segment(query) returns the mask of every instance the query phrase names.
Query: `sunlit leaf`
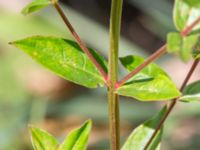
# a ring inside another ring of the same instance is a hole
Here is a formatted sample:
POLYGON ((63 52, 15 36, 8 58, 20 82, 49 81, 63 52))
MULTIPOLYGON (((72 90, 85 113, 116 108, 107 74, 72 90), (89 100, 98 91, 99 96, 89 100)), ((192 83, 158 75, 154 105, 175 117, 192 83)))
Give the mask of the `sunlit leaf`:
POLYGON ((29 4, 24 8, 23 7, 22 13, 25 15, 29 14, 44 8, 52 3, 52 0, 35 0, 29 4))
POLYGON ((38 128, 32 127, 30 127, 31 135, 32 142, 34 149, 35 150, 56 150, 58 146, 58 144, 55 138, 51 135, 45 131, 38 128))
MULTIPOLYGON (((94 88, 98 86, 98 85, 103 86, 104 84, 104 80, 103 78, 95 66, 92 62, 76 43, 72 41, 60 38, 53 37, 35 36, 10 43, 21 49, 28 54, 34 59, 41 64, 65 79, 76 83, 90 88, 94 88)), ((93 55, 106 71, 106 63, 104 59, 98 54, 93 50, 90 50, 93 55)))
MULTIPOLYGON (((118 88, 116 92, 120 95, 132 97, 142 101, 151 101, 166 100, 180 96, 180 92, 177 90, 176 86, 169 77, 160 67, 155 64, 150 64, 137 74, 130 79, 127 83, 118 88)), ((120 58, 120 60, 122 64, 127 70, 131 71, 144 62, 144 59, 138 56, 128 56, 126 57, 120 58)))
POLYGON ((184 2, 185 2, 192 7, 195 7, 200 8, 200 1, 198 0, 184 0, 184 2))
POLYGON ((180 47, 182 43, 182 38, 180 34, 181 33, 174 32, 170 32, 172 33, 168 33, 167 38, 167 48, 168 52, 179 52, 181 48, 180 47))
POLYGON ((185 102, 198 101, 200 101, 200 80, 196 81, 190 84, 185 87, 183 92, 183 96, 182 96, 178 99, 185 102))
MULTIPOLYGON (((185 28, 196 20, 196 19, 200 17, 200 9, 197 8, 192 6, 185 2, 187 1, 183 0, 175 0, 175 3, 173 13, 174 23, 177 29, 177 30, 181 31, 185 29, 185 28)), ((200 24, 199 24, 192 30, 195 30, 200 29, 200 24)), ((187 0, 189 1, 191 0, 187 0)))
POLYGON ((68 135, 66 139, 60 147, 59 150, 85 150, 86 148, 89 135, 89 134, 91 130, 92 123, 90 119, 89 121, 88 121, 81 127, 74 130, 68 135))
MULTIPOLYGON (((131 134, 126 141, 123 147, 122 146, 122 150, 144 150, 145 147, 147 143, 153 134, 158 124, 165 113, 167 109, 165 106, 158 114, 151 119, 147 121, 143 124, 137 127, 131 134)), ((150 145, 149 146, 147 150, 159 150, 160 148, 161 140, 162 136, 163 126, 156 135, 154 139, 150 145)))

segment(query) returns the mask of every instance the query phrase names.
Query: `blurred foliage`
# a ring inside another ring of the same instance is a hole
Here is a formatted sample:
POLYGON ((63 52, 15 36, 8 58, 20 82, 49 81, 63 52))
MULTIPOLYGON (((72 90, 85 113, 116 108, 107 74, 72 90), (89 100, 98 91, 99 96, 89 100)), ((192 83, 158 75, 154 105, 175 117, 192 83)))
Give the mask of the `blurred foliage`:
MULTIPOLYGON (((26 37, 39 34, 42 35, 55 35, 63 37, 71 38, 65 28, 60 19, 53 9, 49 8, 39 14, 35 14, 27 17, 2 9, 0 11, 0 67, 1 71, 0 76, 0 149, 5 150, 30 150, 30 140, 28 135, 27 124, 31 123, 44 128, 57 137, 61 141, 65 137, 69 130, 75 126, 80 125, 83 120, 90 118, 94 121, 94 125, 90 139, 89 149, 94 150, 106 150, 108 145, 107 136, 108 129, 107 122, 107 99, 104 88, 100 88, 96 90, 87 90, 84 88, 62 80, 53 75, 39 66, 20 51, 11 48, 7 42, 26 37)), ((165 139, 162 145, 162 150, 197 150, 200 146, 198 140, 200 137, 200 123, 199 119, 200 115, 199 107, 198 103, 193 103, 187 104, 181 103, 175 110, 174 115, 168 120, 164 130, 165 139)), ((150 2, 146 0, 129 0, 128 2, 138 8, 145 16, 143 23, 149 31, 154 33, 161 38, 165 37, 166 32, 173 29, 172 24, 171 15, 172 3, 166 0, 155 0, 150 2)), ((67 7, 66 11, 78 32, 86 43, 90 46, 100 51, 105 55, 108 48, 108 30, 100 24, 88 18, 72 9, 67 7)), ((121 115, 121 126, 123 141, 131 131, 135 127, 154 114, 158 111, 161 103, 155 103, 151 104, 138 102, 126 98, 120 99, 121 115)), ((123 56, 133 53, 137 55, 146 55, 142 48, 138 47, 136 43, 132 43, 122 38, 121 40, 120 55, 123 56)), ((123 70, 120 74, 124 74, 123 70)))

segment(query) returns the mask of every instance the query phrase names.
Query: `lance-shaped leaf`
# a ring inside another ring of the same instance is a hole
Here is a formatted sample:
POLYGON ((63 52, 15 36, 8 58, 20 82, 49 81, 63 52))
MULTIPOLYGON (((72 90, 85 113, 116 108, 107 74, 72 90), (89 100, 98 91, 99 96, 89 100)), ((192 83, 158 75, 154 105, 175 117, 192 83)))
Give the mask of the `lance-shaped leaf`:
POLYGON ((85 150, 87 146, 87 143, 92 124, 91 120, 88 121, 81 127, 74 130, 70 133, 69 134, 66 139, 60 147, 59 150, 85 150))
POLYGON ((184 88, 183 95, 179 100, 183 101, 184 102, 199 101, 200 101, 200 80, 197 81, 192 83, 188 85, 184 88))
MULTIPOLYGON (((92 62, 76 43, 72 41, 60 38, 53 37, 35 36, 10 43, 21 49, 28 54, 34 59, 41 64, 65 79, 73 82, 90 88, 94 88, 98 86, 98 85, 103 86, 104 84, 104 80, 103 78, 95 66, 92 62)), ((98 54, 93 50, 90 50, 91 53, 105 70, 106 72, 106 63, 104 59, 98 54)))
MULTIPOLYGON (((158 114, 151 119, 147 121, 143 124, 137 127, 131 134, 126 141, 123 147, 122 146, 122 150, 144 150, 145 147, 147 143, 150 139, 154 132, 158 124, 162 118, 165 113, 167 109, 165 106, 158 114)), ((160 148, 161 140, 162 136, 163 126, 156 135, 152 142, 149 146, 147 150, 159 150, 160 148)))
POLYGON ((168 52, 179 52, 179 54, 182 60, 184 61, 188 61, 188 60, 193 57, 191 57, 193 52, 193 48, 196 46, 199 36, 198 34, 194 34, 187 36, 182 37, 179 33, 173 32, 171 33, 169 33, 167 37, 167 48, 168 52))
POLYGON ((53 0, 35 0, 29 4, 24 8, 23 7, 22 13, 25 15, 29 14, 44 8, 52 3, 53 0))
MULTIPOLYGON (((120 87, 118 88, 116 92, 120 95, 132 97, 142 101, 151 101, 166 100, 180 96, 180 93, 176 87, 176 86, 169 77, 160 67, 155 64, 152 63, 146 67, 141 71, 134 76, 126 83, 120 87)), ((131 71, 144 62, 144 58, 137 56, 128 56, 126 57, 120 58, 120 60, 122 64, 127 70, 131 71)))
MULTIPOLYGON (((185 29, 186 27, 192 23, 199 17, 200 17, 200 9, 192 6, 188 4, 185 0, 175 0, 174 10, 173 11, 173 15, 174 23, 177 29, 177 30, 181 31, 185 29)), ((200 29, 200 24, 199 24, 192 30, 196 30, 200 29)), ((189 1, 191 0, 187 0, 189 1)))
POLYGON ((30 127, 31 137, 32 142, 34 149, 35 150, 56 150, 58 148, 58 144, 55 138, 51 135, 45 131, 38 128, 32 127, 30 127))

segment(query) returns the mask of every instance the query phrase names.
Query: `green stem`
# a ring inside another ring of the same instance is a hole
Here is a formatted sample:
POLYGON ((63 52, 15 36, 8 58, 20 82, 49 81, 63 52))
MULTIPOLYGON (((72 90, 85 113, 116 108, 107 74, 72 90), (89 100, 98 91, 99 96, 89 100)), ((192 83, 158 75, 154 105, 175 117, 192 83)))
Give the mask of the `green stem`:
POLYGON ((115 85, 118 79, 118 56, 119 42, 120 34, 121 22, 122 8, 123 0, 112 0, 111 12, 110 23, 110 41, 109 60, 109 69, 108 73, 109 81, 108 93, 109 109, 109 116, 110 136, 110 145, 112 150, 119 150, 120 148, 120 128, 119 109, 119 98, 117 94, 115 94, 115 85))

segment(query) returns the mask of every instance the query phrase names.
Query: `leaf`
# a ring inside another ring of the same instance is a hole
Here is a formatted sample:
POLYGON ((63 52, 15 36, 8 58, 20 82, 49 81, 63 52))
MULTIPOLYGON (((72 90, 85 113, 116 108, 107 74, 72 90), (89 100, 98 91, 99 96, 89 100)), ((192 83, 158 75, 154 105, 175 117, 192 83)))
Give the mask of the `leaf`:
POLYGON ((24 8, 23 7, 22 13, 25 15, 29 14, 44 8, 52 3, 52 1, 50 0, 35 0, 29 4, 24 8))
POLYGON ((191 58, 192 52, 193 47, 194 47, 197 42, 198 38, 198 35, 196 34, 192 35, 184 37, 183 38, 183 42, 180 53, 181 55, 182 60, 187 61, 191 58))
POLYGON ((199 38, 196 44, 193 49, 192 55, 194 59, 199 59, 200 57, 200 38, 199 38))
POLYGON ((192 35, 182 37, 179 33, 173 32, 172 32, 168 34, 167 39, 167 48, 168 52, 179 52, 180 56, 183 61, 188 61, 191 57, 193 52, 193 56, 194 54, 193 49, 196 45, 198 41, 199 35, 200 34, 190 34, 192 35))
POLYGON ((199 101, 200 99, 200 80, 199 80, 197 81, 196 81, 186 86, 183 91, 183 96, 179 98, 179 100, 184 102, 199 101))
MULTIPOLYGON (((65 79, 76 83, 90 88, 94 88, 98 86, 98 85, 103 86, 104 84, 104 80, 103 78, 95 66, 92 62, 80 48, 75 42, 68 40, 60 38, 53 37, 37 36, 33 36, 35 37, 31 37, 10 43, 19 48, 21 49, 25 52, 38 62, 44 66, 57 74, 65 79)), ((93 50, 90 50, 92 54, 105 70, 106 72, 106 63, 104 59, 98 54, 93 50)))
MULTIPOLYGON (((148 141, 149 141, 157 126, 160 121, 165 113, 167 109, 167 107, 164 107, 158 114, 151 119, 147 121, 143 124, 137 127, 131 134, 126 141, 123 147, 122 146, 122 150, 144 150, 145 147, 148 141)), ((157 134, 152 142, 149 146, 147 150, 158 150, 161 148, 159 148, 160 146, 163 129, 163 126, 160 131, 157 134)))
POLYGON ((168 33, 167 38, 167 48, 168 52, 179 52, 180 51, 180 47, 182 42, 182 38, 180 34, 181 33, 174 32, 170 32, 172 33, 168 33))
POLYGON ((91 120, 90 120, 85 123, 84 124, 83 126, 74 130, 68 135, 66 139, 60 147, 59 150, 85 150, 86 148, 89 135, 89 134, 91 130, 92 123, 91 120))
MULTIPOLYGON (((132 97, 137 99, 141 101, 151 101, 166 100, 180 96, 180 92, 177 90, 176 86, 171 80, 167 74, 159 67, 155 64, 150 64, 137 74, 130 79, 127 83, 118 88, 116 92, 120 95, 132 97)), ((139 56, 125 56, 127 57, 120 58, 120 60, 122 64, 127 70, 131 71, 144 62, 143 58, 139 56)))
MULTIPOLYGON (((177 29, 177 30, 181 31, 185 29, 186 27, 187 26, 194 22, 199 16, 200 18, 200 9, 197 9, 197 8, 190 5, 184 0, 175 0, 174 10, 173 11, 173 15, 174 23, 177 29)), ((198 25, 194 28, 193 29, 193 30, 197 30, 200 29, 200 24, 198 25)), ((189 1, 191 0, 187 0, 189 1)))
POLYGON ((189 5, 189 6, 194 7, 200 8, 200 1, 198 0, 185 0, 183 1, 189 5))
POLYGON ((30 127, 31 136, 32 144, 33 144, 34 150, 56 150, 58 146, 58 144, 55 138, 51 135, 45 131, 38 128, 32 127, 30 127))

